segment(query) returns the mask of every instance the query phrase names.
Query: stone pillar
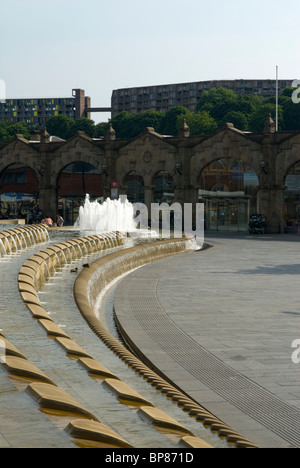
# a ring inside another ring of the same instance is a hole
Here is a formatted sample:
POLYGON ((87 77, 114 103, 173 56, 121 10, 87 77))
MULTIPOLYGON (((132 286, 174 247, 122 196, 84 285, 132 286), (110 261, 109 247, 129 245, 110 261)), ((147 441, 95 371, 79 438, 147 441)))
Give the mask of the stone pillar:
POLYGON ((282 228, 282 223, 284 223, 284 193, 285 187, 274 186, 272 187, 259 187, 257 195, 258 213, 263 214, 266 219, 267 228, 267 232, 272 233, 280 233, 282 228))
POLYGON ((148 217, 150 220, 151 216, 151 204, 153 201, 153 190, 152 186, 146 186, 148 185, 144 186, 144 204, 146 205, 148 212, 148 217))
POLYGON ((276 139, 276 131, 275 124, 272 117, 270 113, 265 123, 264 130, 264 137, 262 143, 262 158, 260 162, 261 169, 260 182, 257 195, 257 212, 264 215, 266 219, 266 228, 268 233, 279 233, 281 228, 281 224, 283 220, 284 194, 284 187, 278 185, 276 179, 276 154, 277 150, 276 139))
POLYGON ((42 187, 40 188, 39 199, 39 204, 40 208, 43 213, 44 216, 50 216, 55 222, 56 218, 58 202, 57 195, 57 191, 56 187, 42 187))

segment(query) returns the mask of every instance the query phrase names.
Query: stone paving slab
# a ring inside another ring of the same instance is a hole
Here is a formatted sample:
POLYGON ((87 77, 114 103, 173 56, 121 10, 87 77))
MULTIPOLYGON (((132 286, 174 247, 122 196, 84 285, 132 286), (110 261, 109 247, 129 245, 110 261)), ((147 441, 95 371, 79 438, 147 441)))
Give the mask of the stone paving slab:
POLYGON ((299 366, 292 362, 292 342, 300 337, 299 277, 300 273, 299 237, 286 235, 259 236, 218 234, 205 239, 214 247, 200 252, 183 254, 156 262, 137 270, 124 279, 116 289, 114 300, 115 311, 120 325, 124 330, 128 341, 135 350, 196 401, 257 445, 263 447, 300 447, 300 379, 299 366))

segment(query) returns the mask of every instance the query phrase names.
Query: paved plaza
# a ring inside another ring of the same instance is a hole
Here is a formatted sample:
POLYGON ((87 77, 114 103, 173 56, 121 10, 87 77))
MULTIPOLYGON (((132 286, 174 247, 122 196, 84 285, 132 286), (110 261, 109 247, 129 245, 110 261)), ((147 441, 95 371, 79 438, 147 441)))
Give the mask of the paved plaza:
POLYGON ((300 340, 300 305, 299 300, 300 276, 300 235, 265 235, 254 237, 247 234, 217 233, 206 235, 205 241, 209 248, 164 259, 139 269, 132 273, 119 284, 115 291, 114 304, 116 314, 132 345, 141 356, 188 395, 251 441, 261 447, 300 447, 300 364, 294 363, 292 359, 294 340, 300 340))

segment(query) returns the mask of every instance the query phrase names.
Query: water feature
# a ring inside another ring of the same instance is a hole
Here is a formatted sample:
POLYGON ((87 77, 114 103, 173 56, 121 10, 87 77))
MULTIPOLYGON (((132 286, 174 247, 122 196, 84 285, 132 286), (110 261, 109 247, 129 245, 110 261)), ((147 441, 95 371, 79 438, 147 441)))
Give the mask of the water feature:
POLYGON ((82 231, 90 231, 99 233, 106 232, 112 232, 116 231, 127 232, 134 231, 136 227, 134 220, 134 212, 133 205, 128 201, 126 197, 116 200, 107 199, 102 203, 100 203, 96 200, 91 203, 89 195, 86 195, 84 206, 80 207, 79 216, 75 224, 75 229, 78 229, 82 231))
MULTIPOLYGON (((32 255, 40 253, 45 248, 54 250, 56 245, 64 245, 67 256, 62 249, 62 258, 56 255, 57 261, 54 273, 51 269, 51 281, 46 282, 39 295, 45 309, 57 324, 63 329, 84 349, 100 362, 143 395, 191 430, 196 435, 209 441, 212 445, 226 447, 225 443, 179 409, 173 402, 169 401, 141 378, 137 376, 98 339, 85 323, 78 312, 73 296, 74 275, 70 274, 70 268, 76 268, 80 271, 84 263, 91 263, 100 257, 123 247, 115 247, 112 238, 105 236, 105 243, 109 248, 105 251, 94 253, 89 249, 85 250, 79 243, 81 232, 72 230, 50 230, 50 240, 43 241, 46 237, 36 229, 36 240, 43 242, 37 245, 33 243, 23 250, 1 259, 1 264, 6 267, 0 269, 0 278, 2 301, 0 312, 0 325, 5 335, 18 349, 22 350, 28 359, 52 379, 60 387, 67 391, 98 415, 100 420, 109 425, 120 433, 136 447, 158 447, 163 448, 174 447, 174 435, 163 435, 136 416, 137 408, 127 406, 116 401, 115 397, 105 390, 100 383, 91 379, 76 361, 65 354, 53 339, 47 339, 43 330, 32 318, 23 304, 17 291, 16 276, 21 267, 32 255), (68 239, 78 240, 78 257, 75 253, 75 245, 68 239), (69 255, 73 250, 74 256, 69 255)), ((70 447, 73 443, 54 427, 63 428, 62 423, 56 415, 50 414, 44 415, 34 410, 27 398, 19 395, 24 389, 24 382, 9 378, 11 385, 7 386, 7 378, 0 366, 0 388, 5 389, 5 396, 9 394, 18 414, 18 427, 32 425, 32 431, 22 431, 22 443, 26 446, 31 443, 37 446, 70 447)), ((12 428, 9 443, 13 446, 18 446, 18 437, 12 428)), ((9 408, 13 405, 5 398, 0 401, 0 413, 6 414, 1 401, 9 408)), ((125 238, 125 248, 132 246, 134 241, 130 238, 125 238)), ((0 448, 1 446, 1 433, 4 427, 0 422, 0 448)), ((91 239, 87 245, 96 244, 91 239)), ((50 275, 45 261, 47 276, 50 275)))

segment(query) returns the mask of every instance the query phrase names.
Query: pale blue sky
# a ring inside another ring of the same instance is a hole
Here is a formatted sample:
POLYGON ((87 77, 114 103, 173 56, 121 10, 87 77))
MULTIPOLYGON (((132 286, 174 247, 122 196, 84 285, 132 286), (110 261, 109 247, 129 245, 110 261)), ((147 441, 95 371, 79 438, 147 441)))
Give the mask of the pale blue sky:
MULTIPOLYGON (((286 3, 278 0, 253 0, 246 2, 235 0, 219 1, 191 0, 0 0, 0 78, 6 82, 7 98, 71 96, 72 88, 82 87, 91 98, 93 106, 110 106, 111 91, 118 88, 217 79, 275 78, 276 64, 279 68, 279 77, 283 79, 300 79, 299 34, 300 1, 292 0, 286 3)), ((106 115, 93 114, 94 121, 106 121, 106 115)))

